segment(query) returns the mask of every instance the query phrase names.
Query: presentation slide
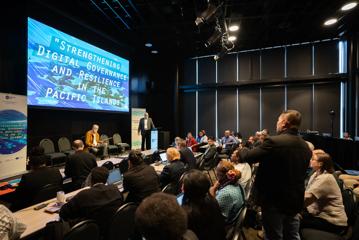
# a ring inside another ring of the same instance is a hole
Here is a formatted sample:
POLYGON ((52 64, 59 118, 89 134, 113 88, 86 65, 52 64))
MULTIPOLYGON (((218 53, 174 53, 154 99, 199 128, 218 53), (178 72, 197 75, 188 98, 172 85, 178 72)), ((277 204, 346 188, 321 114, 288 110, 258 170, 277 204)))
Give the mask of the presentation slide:
POLYGON ((28 105, 73 109, 78 109, 129 112, 129 61, 62 32, 28 17, 28 86, 27 90, 28 100, 28 105))

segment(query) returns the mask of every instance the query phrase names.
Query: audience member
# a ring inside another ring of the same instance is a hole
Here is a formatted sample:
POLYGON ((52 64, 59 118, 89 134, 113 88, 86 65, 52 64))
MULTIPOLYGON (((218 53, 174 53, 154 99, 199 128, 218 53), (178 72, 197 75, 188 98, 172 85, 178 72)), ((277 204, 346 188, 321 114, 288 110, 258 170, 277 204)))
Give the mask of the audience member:
POLYGON ((215 140, 214 137, 210 136, 208 138, 208 147, 204 153, 199 159, 199 165, 201 165, 201 169, 208 169, 213 167, 216 161, 215 156, 217 152, 217 148, 215 144, 215 140))
POLYGON ((263 144, 249 151, 245 150, 241 150, 241 159, 249 163, 260 162, 257 172, 254 186, 257 193, 256 199, 257 203, 262 209, 262 219, 265 232, 267 239, 282 239, 284 235, 286 239, 300 239, 299 232, 299 222, 298 213, 302 210, 304 203, 304 181, 309 162, 311 158, 312 154, 307 144, 302 138, 298 136, 298 131, 301 121, 301 114, 295 110, 287 110, 280 114, 277 123, 277 130, 278 136, 271 137, 264 140, 263 144))
POLYGON ((244 203, 244 193, 240 185, 237 184, 242 174, 237 170, 236 170, 231 162, 224 160, 222 160, 218 165, 216 169, 216 173, 218 180, 210 190, 210 194, 217 199, 218 202, 221 209, 222 214, 225 218, 226 224, 232 224, 235 220, 239 213, 239 211, 242 207, 244 203))
MULTIPOLYGON (((23 175, 20 181, 15 193, 16 197, 16 201, 14 205, 14 209, 18 210, 18 209, 27 207, 37 203, 35 199, 39 193, 45 186, 50 184, 59 190, 62 188, 62 184, 63 180, 61 175, 58 169, 47 167, 46 164, 47 156, 43 155, 36 155, 38 154, 29 156, 29 163, 31 168, 30 172, 23 175)), ((41 147, 35 147, 38 149, 44 149, 41 147)))
POLYGON ((72 178, 72 182, 74 189, 82 188, 81 187, 82 185, 90 173, 93 168, 97 167, 96 158, 94 155, 88 152, 84 151, 84 145, 82 141, 83 140, 75 140, 73 143, 73 148, 74 148, 76 152, 68 157, 65 168, 65 173, 66 177, 70 177, 72 178))
POLYGON ((124 191, 129 193, 126 199, 127 202, 132 202, 139 203, 146 197, 156 192, 160 191, 159 178, 153 167, 146 164, 143 160, 142 153, 138 150, 131 150, 129 154, 128 160, 129 164, 129 170, 124 173, 123 179, 123 183, 124 191))
POLYGON ((201 131, 200 130, 196 139, 197 143, 200 145, 204 145, 206 144, 208 139, 206 135, 205 136, 205 132, 206 131, 202 130, 201 131))
POLYGON ((250 136, 244 145, 244 147, 249 148, 247 149, 252 149, 254 146, 254 144, 256 140, 255 141, 255 136, 250 136))
POLYGON ((242 143, 242 138, 243 138, 241 133, 239 132, 235 132, 234 135, 234 137, 238 143, 242 143))
POLYGON ((301 222, 301 228, 312 228, 334 233, 339 234, 345 230, 347 225, 347 218, 344 207, 341 191, 333 175, 334 171, 333 162, 330 156, 325 153, 318 153, 315 158, 311 158, 311 166, 315 172, 311 177, 306 188, 305 195, 305 204, 307 212, 303 214, 303 218, 301 222))
POLYGON ((179 146, 179 143, 183 140, 181 138, 177 136, 176 138, 175 136, 175 139, 171 146, 177 148, 178 150, 179 146))
POLYGON ((4 206, 4 205, 0 204, 0 239, 3 240, 12 240, 19 239, 21 234, 26 230, 26 225, 22 223, 17 220, 9 209, 4 206))
POLYGON ((187 147, 191 147, 192 151, 194 152, 198 152, 198 147, 197 142, 193 136, 191 132, 188 132, 186 140, 186 143, 187 147))
POLYGON ((177 203, 175 196, 163 193, 155 193, 143 201, 136 210, 135 219, 136 228, 139 229, 144 239, 149 240, 196 240, 198 239, 193 232, 187 229, 187 217, 185 212, 177 203))
POLYGON ((224 153, 228 153, 232 146, 237 143, 237 142, 234 137, 230 135, 230 130, 226 130, 224 133, 224 135, 221 140, 222 147, 224 151, 224 153))
POLYGON ((123 203, 123 198, 121 193, 115 185, 105 185, 109 175, 109 171, 104 167, 94 167, 91 172, 91 188, 83 190, 77 194, 67 203, 62 207, 59 214, 62 219, 66 221, 72 220, 78 222, 87 219, 92 219, 96 221, 100 228, 102 235, 105 236, 107 232, 108 227, 110 224, 113 216, 117 210, 123 203))
POLYGON ((92 127, 92 129, 86 132, 85 140, 86 146, 87 149, 92 153, 96 155, 100 155, 103 160, 104 158, 104 157, 108 155, 107 152, 108 151, 106 142, 100 140, 100 136, 98 132, 99 128, 99 125, 95 124, 93 124, 92 127))
POLYGON ((245 162, 243 162, 240 156, 240 152, 239 150, 235 150, 232 154, 230 159, 234 166, 241 174, 241 176, 239 180, 239 183, 246 192, 248 190, 247 187, 251 179, 252 172, 251 168, 249 164, 245 162))
POLYGON ((180 161, 180 155, 179 151, 175 148, 168 148, 166 152, 168 162, 170 163, 164 167, 160 175, 160 180, 161 186, 162 188, 171 183, 175 187, 178 189, 178 184, 182 174, 184 173, 185 169, 184 163, 180 161))
POLYGON ((343 135, 343 139, 348 140, 354 140, 349 136, 351 135, 347 132, 344 132, 343 135))
POLYGON ((217 201, 209 194, 210 182, 206 174, 198 170, 192 170, 184 175, 182 189, 184 193, 182 205, 188 216, 188 228, 196 234, 199 240, 221 240, 225 239, 225 223, 224 218, 221 213, 221 210, 217 201))
POLYGON ((179 143, 179 147, 180 159, 185 165, 186 170, 192 169, 196 168, 196 159, 192 151, 186 146, 186 142, 183 140, 179 143))

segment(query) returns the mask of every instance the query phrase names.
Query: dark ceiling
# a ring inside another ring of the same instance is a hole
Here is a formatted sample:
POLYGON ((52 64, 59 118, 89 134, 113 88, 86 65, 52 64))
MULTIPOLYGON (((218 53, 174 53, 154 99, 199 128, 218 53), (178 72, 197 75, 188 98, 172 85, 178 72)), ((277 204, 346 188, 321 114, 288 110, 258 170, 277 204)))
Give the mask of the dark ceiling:
MULTIPOLYGON (((56 10, 108 35, 117 40, 133 47, 138 50, 151 51, 143 46, 147 41, 153 44, 152 49, 158 50, 160 54, 175 54, 179 56, 192 56, 216 53, 219 49, 219 44, 210 48, 205 48, 204 43, 213 33, 213 27, 211 23, 199 28, 194 24, 197 15, 207 8, 207 0, 66 0, 61 1, 35 0, 36 3, 56 10)), ((285 0, 215 0, 213 4, 223 3, 221 19, 225 19, 227 23, 231 22, 240 22, 240 30, 237 34, 235 51, 256 48, 295 43, 337 37, 344 33, 358 30, 358 7, 343 16, 338 9, 347 1, 333 0, 321 1, 317 0, 309 1, 285 0), (323 27, 323 21, 329 17, 342 15, 338 23, 334 26, 328 27, 323 27)))

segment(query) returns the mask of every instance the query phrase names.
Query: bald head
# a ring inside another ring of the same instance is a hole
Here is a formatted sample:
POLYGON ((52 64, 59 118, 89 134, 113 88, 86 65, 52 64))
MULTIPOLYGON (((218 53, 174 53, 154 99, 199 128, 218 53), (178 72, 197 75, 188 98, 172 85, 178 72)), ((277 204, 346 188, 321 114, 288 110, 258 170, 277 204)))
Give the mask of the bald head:
POLYGON ((74 140, 73 143, 73 148, 77 151, 83 150, 84 148, 84 144, 82 140, 78 139, 76 140, 74 140))

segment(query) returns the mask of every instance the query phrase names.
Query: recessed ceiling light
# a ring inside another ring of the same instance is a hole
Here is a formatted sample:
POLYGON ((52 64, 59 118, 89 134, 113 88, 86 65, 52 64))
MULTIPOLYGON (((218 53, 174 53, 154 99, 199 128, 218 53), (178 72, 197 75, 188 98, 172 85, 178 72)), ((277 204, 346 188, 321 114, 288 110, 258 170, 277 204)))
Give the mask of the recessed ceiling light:
POLYGON ((232 25, 229 27, 229 31, 234 32, 239 30, 239 26, 237 25, 232 25))
POLYGON ((234 36, 230 36, 229 35, 228 40, 232 42, 236 40, 237 38, 234 36))
POLYGON ((159 52, 156 50, 152 50, 151 53, 156 54, 159 52))
POLYGON ((337 23, 338 19, 336 18, 331 18, 327 20, 324 22, 325 27, 326 26, 329 26, 334 24, 337 23))
POLYGON ((144 44, 146 45, 144 46, 148 47, 152 47, 152 43, 148 43, 150 42, 144 44))
POLYGON ((343 11, 347 11, 352 9, 356 7, 358 3, 356 2, 351 2, 347 3, 341 7, 342 12, 343 11))

